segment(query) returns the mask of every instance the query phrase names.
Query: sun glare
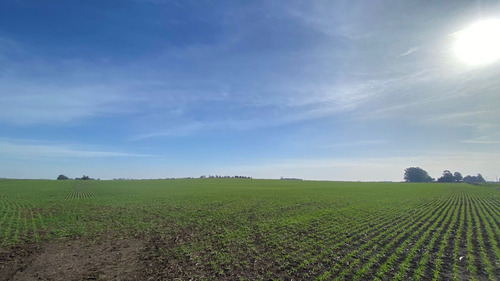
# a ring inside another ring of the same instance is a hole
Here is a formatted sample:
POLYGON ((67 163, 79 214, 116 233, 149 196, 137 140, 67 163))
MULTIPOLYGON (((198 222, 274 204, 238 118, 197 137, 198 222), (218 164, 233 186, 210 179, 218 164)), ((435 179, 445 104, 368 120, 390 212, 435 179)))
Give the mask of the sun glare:
POLYGON ((500 59, 500 20, 487 20, 477 23, 466 29, 458 32, 458 39, 455 48, 457 54, 462 60, 471 65, 486 64, 500 59))

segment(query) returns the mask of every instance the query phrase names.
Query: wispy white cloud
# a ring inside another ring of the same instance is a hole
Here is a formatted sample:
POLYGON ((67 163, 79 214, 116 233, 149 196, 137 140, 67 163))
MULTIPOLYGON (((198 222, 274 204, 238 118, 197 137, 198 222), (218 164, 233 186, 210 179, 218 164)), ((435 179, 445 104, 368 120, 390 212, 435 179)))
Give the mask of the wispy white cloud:
POLYGON ((258 119, 246 120, 243 119, 239 120, 230 119, 207 121, 194 121, 188 122, 182 125, 175 124, 167 128, 158 128, 152 132, 136 135, 131 138, 131 140, 140 140, 153 138, 170 137, 183 137, 204 134, 208 132, 233 131, 249 130, 257 128, 272 127, 290 123, 292 120, 285 118, 277 118, 273 120, 258 119))
POLYGON ((163 137, 182 137, 192 135, 198 133, 202 131, 208 130, 214 127, 214 124, 205 124, 201 122, 195 122, 189 123, 182 125, 175 125, 169 128, 158 129, 153 132, 141 134, 132 137, 131 140, 140 140, 152 138, 163 137))
POLYGON ((471 117, 479 117, 490 114, 490 112, 486 111, 468 111, 464 112, 447 112, 433 116, 427 120, 430 122, 441 121, 446 120, 450 120, 452 121, 460 119, 467 119, 471 117))
MULTIPOLYGON (((417 78, 414 74, 390 78, 373 77, 369 79, 357 80, 346 77, 346 81, 334 76, 333 79, 312 79, 311 75, 319 75, 326 69, 312 65, 306 67, 314 69, 309 76, 299 79, 288 78, 286 69, 271 82, 264 81, 256 88, 247 81, 233 81, 225 85, 208 88, 202 83, 190 87, 195 80, 186 76, 173 75, 173 79, 161 80, 154 70, 158 70, 156 63, 143 61, 132 69, 108 69, 93 65, 84 65, 70 70, 71 76, 60 72, 62 81, 71 77, 69 82, 60 82, 52 77, 39 83, 19 77, 2 81, 0 88, 0 122, 15 124, 61 124, 98 117, 105 117, 118 114, 135 114, 134 118, 150 114, 162 115, 171 121, 144 125, 151 130, 135 137, 139 139, 162 136, 190 135, 207 129, 218 128, 234 129, 276 126, 306 120, 331 116, 344 112, 355 112, 371 101, 389 96, 404 87, 405 83, 415 85, 417 78), (215 101, 219 115, 212 114, 210 120, 199 121, 198 115, 210 109, 211 105, 199 106, 207 101, 215 101), (243 91, 233 89, 232 84, 239 84, 239 89, 248 87, 252 90, 243 91), (166 112, 177 113, 172 119, 166 112), (107 78, 101 80, 94 78, 101 76, 107 78), (249 116, 244 115, 245 110, 249 116)), ((204 58, 219 54, 209 47, 201 46, 204 58)), ((48 69, 57 69, 58 62, 48 63, 48 69)), ((327 50, 321 49, 315 55, 322 57, 326 55, 327 50)), ((173 70, 163 70, 159 73, 170 74, 173 70)), ((365 106, 362 113, 373 110, 365 106)), ((383 105, 390 109, 391 103, 383 105)), ((142 121, 135 118, 136 124, 142 121)), ((168 60, 171 56, 159 60, 168 60)), ((193 47, 186 49, 192 51, 193 47)))
MULTIPOLYGON (((402 84, 416 80, 420 73, 400 77, 384 79, 372 79, 350 83, 326 84, 314 85, 313 83, 302 81, 285 81, 278 86, 274 85, 267 89, 265 84, 263 92, 271 91, 269 95, 264 94, 244 96, 235 96, 229 90, 223 99, 210 99, 215 102, 208 106, 207 100, 196 101, 186 104, 186 110, 181 110, 181 115, 175 117, 180 119, 175 122, 164 122, 160 125, 155 127, 149 132, 136 135, 133 139, 137 140, 155 137, 169 137, 193 135, 212 130, 244 130, 286 125, 307 120, 334 116, 340 114, 355 114, 362 106, 366 106, 370 101, 387 93, 397 91, 402 84), (211 110, 212 105, 217 111, 216 118, 199 120, 198 116, 204 112, 211 110), (193 113, 197 118, 190 117, 190 107, 199 102, 207 104, 193 113)), ((364 108, 362 114, 365 115, 369 112, 374 112, 373 108, 364 108)))
POLYGON ((418 49, 417 47, 413 47, 404 52, 397 55, 397 57, 403 57, 411 54, 417 51, 418 49))
POLYGON ((461 141, 461 142, 469 144, 478 144, 493 145, 500 144, 500 141, 488 140, 484 140, 470 139, 472 140, 467 140, 461 141))
POLYGON ((344 147, 345 148, 349 148, 365 146, 369 146, 385 144, 389 142, 388 140, 354 140, 356 141, 348 142, 344 142, 334 143, 322 146, 325 148, 340 148, 344 147))
POLYGON ((31 85, 27 84, 21 85, 10 85, 4 82, 0 88, 0 122, 7 123, 24 125, 39 124, 61 124, 92 117, 121 113, 133 110, 131 104, 135 98, 123 94, 119 88, 104 86, 63 86, 31 85))
POLYGON ((130 79, 118 80, 116 75, 109 75, 111 69, 83 62, 77 59, 72 60, 40 59, 36 52, 19 43, 15 45, 16 52, 22 53, 23 60, 19 60, 19 56, 9 55, 5 50, 3 58, 2 51, 0 47, 0 58, 4 67, 0 81, 0 123, 16 125, 59 125, 100 116, 105 116, 132 111, 140 97, 134 95, 130 91, 130 79))
POLYGON ((309 5, 297 4, 297 2, 287 6, 286 12, 291 16, 299 20, 304 24, 312 28, 317 31, 330 36, 347 38, 351 40, 355 40, 364 39, 373 35, 375 32, 360 28, 360 22, 355 20, 357 17, 362 17, 363 9, 351 9, 347 11, 345 9, 345 3, 328 1, 314 1, 316 2, 308 3, 309 5))
POLYGON ((78 148, 73 145, 59 144, 45 144, 30 140, 16 140, 18 141, 11 140, 9 141, 0 139, 0 156, 4 158, 14 159, 41 158, 65 159, 70 158, 97 158, 120 157, 152 157, 152 155, 139 154, 122 152, 87 150, 78 148))

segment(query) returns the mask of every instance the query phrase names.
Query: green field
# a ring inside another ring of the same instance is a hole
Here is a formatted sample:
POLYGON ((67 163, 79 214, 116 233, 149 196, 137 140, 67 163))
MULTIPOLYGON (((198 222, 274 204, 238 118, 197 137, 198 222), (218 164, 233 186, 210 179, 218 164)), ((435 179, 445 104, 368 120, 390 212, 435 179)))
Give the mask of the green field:
MULTIPOLYGON (((0 265, 3 270, 0 280, 7 280, 36 263, 36 257, 58 243, 63 246, 82 240, 81 248, 103 245, 111 240, 138 241, 137 253, 130 279, 177 280, 350 280, 500 280, 500 185, 374 183, 361 183, 228 179, 195 179, 187 180, 107 181, 56 181, 0 180, 0 265)), ((97 268, 83 277, 74 279, 111 279, 108 268, 101 271, 97 268), (96 278, 86 278, 97 272, 96 278)))

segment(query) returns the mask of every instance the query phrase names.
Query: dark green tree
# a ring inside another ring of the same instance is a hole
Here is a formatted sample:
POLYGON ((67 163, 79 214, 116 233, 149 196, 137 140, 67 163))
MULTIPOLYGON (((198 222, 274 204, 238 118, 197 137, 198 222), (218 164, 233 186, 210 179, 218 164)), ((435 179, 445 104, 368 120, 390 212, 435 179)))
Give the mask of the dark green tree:
POLYGON ((461 182, 463 179, 463 177, 461 173, 457 172, 455 172, 453 176, 455 181, 457 182, 461 182))
POLYGON ((463 181, 467 183, 484 183, 485 181, 481 174, 477 174, 477 176, 473 176, 467 175, 467 176, 463 178, 463 181))
POLYGON ((404 180, 407 182, 432 182, 433 180, 428 174, 426 171, 419 167, 410 167, 405 169, 404 176, 404 180))
POLYGON ((481 183, 482 183, 486 182, 482 175, 478 173, 476 177, 478 182, 481 183))
POLYGON ((62 174, 58 176, 57 179, 58 180, 66 180, 70 179, 66 176, 62 174))
POLYGON ((454 182, 455 180, 454 176, 453 175, 449 170, 445 170, 440 178, 438 178, 438 182, 454 182))

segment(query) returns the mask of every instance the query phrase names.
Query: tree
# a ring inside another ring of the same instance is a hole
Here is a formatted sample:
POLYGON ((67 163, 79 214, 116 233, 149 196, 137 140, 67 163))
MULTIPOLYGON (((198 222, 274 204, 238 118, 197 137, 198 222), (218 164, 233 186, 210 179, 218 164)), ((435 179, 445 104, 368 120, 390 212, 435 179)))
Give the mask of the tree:
POLYGON ((57 179, 58 180, 66 180, 70 179, 66 176, 62 174, 58 176, 57 179))
POLYGON ((482 176, 482 175, 478 173, 476 177, 478 182, 481 183, 487 182, 485 180, 482 176))
POLYGON ((433 180, 428 174, 426 171, 419 167, 410 167, 405 169, 404 178, 405 182, 432 182, 433 180))
POLYGON ((477 176, 471 176, 469 175, 463 178, 463 181, 467 183, 481 183, 485 182, 485 181, 481 174, 477 174, 477 176))
POLYGON ((463 177, 461 173, 457 172, 455 172, 454 175, 454 180, 457 182, 461 182, 463 179, 463 177))
POLYGON ((75 180, 94 180, 94 178, 90 178, 89 176, 84 175, 80 178, 75 178, 75 180))
POLYGON ((449 170, 445 170, 444 172, 443 170, 443 175, 438 180, 438 182, 454 182, 455 180, 455 179, 453 175, 449 170))

